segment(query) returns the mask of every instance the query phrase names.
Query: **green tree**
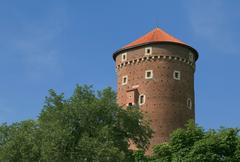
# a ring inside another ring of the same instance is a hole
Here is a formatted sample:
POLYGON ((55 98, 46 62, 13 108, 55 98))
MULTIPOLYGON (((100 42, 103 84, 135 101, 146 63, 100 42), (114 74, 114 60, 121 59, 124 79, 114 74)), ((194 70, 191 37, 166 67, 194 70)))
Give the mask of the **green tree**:
POLYGON ((77 86, 72 96, 67 99, 65 99, 63 94, 58 94, 53 90, 49 90, 49 95, 46 99, 43 109, 36 121, 30 120, 8 125, 4 124, 0 125, 0 161, 7 162, 82 162, 129 162, 134 161, 133 152, 129 149, 129 140, 135 143, 137 147, 143 150, 147 148, 152 132, 149 126, 149 123, 144 120, 142 114, 138 109, 134 107, 123 109, 116 104, 116 97, 114 92, 111 88, 107 88, 99 92, 95 93, 90 86, 77 86))
POLYGON ((133 154, 135 162, 148 162, 148 159, 145 155, 145 151, 143 150, 138 150, 133 152, 135 153, 133 154))
POLYGON ((240 158, 240 144, 239 129, 229 128, 222 128, 218 130, 211 130, 205 131, 200 127, 194 124, 191 120, 186 126, 186 128, 182 129, 178 129, 171 134, 170 141, 167 143, 165 143, 155 146, 154 151, 154 162, 236 162, 240 161, 239 156, 240 158))
POLYGON ((29 121, 25 121, 17 123, 16 123, 10 126, 5 125, 7 124, 2 124, 0 127, 0 161, 7 162, 27 162, 38 161, 40 155, 39 140, 37 132, 38 127, 36 122, 31 120, 27 120, 29 121))
POLYGON ((39 117, 39 122, 42 141, 42 157, 44 161, 77 161, 86 162, 90 161, 103 162, 111 161, 117 162, 130 161, 132 156, 132 151, 128 150, 129 144, 128 140, 132 140, 140 149, 146 149, 152 132, 147 122, 143 119, 143 115, 135 108, 121 109, 116 103, 116 97, 114 92, 109 88, 99 92, 96 96, 91 87, 87 86, 77 86, 73 95, 70 99, 64 100, 63 94, 57 95, 52 89, 50 92, 50 96, 46 98, 45 106, 39 117))

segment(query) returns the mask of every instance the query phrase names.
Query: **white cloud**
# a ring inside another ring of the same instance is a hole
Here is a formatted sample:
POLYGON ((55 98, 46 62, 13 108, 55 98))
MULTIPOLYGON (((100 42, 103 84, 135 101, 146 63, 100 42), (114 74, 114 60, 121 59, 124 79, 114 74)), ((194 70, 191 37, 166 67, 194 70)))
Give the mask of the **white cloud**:
POLYGON ((211 46, 215 49, 224 53, 232 54, 236 54, 239 50, 239 46, 237 44, 237 37, 235 32, 232 27, 236 24, 235 19, 238 19, 240 15, 238 11, 238 15, 232 13, 231 10, 237 10, 236 8, 225 5, 229 1, 214 0, 208 1, 210 0, 196 0, 192 1, 188 0, 185 4, 191 26, 195 37, 199 38, 207 44, 211 46))

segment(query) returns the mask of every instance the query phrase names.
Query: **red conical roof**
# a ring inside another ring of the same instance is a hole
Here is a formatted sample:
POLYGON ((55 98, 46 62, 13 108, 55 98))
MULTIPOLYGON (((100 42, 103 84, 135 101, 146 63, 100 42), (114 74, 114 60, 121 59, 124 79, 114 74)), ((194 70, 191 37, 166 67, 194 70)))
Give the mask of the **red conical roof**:
POLYGON ((196 60, 198 57, 198 53, 195 49, 181 41, 174 37, 170 35, 161 29, 160 28, 156 28, 154 29, 143 36, 132 42, 126 45, 115 52, 113 54, 113 58, 115 61, 116 56, 121 52, 125 50, 126 50, 137 47, 148 44, 155 43, 173 43, 181 45, 186 47, 190 49, 196 53, 196 60))
POLYGON ((154 29, 143 36, 132 42, 123 47, 124 48, 126 48, 139 45, 142 44, 153 42, 171 42, 183 44, 185 45, 186 44, 181 41, 175 38, 167 33, 161 29, 160 28, 156 28, 154 29))

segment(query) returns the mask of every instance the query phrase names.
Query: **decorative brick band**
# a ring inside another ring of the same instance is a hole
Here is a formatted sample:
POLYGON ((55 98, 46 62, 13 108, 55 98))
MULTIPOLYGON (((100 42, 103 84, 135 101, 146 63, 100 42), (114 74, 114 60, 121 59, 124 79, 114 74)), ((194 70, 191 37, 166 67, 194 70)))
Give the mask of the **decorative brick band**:
POLYGON ((193 69, 194 71, 195 69, 195 65, 194 63, 189 61, 189 60, 179 57, 175 56, 165 56, 159 55, 161 56, 145 56, 137 59, 126 61, 116 66, 117 69, 119 69, 128 65, 134 64, 146 61, 150 61, 154 60, 152 61, 161 60, 174 60, 179 61, 186 64, 190 65, 193 69))

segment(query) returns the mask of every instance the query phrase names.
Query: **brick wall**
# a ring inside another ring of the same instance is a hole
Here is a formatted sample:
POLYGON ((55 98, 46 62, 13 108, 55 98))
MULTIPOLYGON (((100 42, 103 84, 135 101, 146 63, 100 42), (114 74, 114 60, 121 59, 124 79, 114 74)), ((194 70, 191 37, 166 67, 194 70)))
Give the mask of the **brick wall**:
POLYGON ((129 99, 127 93, 130 90, 134 88, 140 94, 145 94, 145 104, 138 106, 145 115, 145 118, 151 119, 151 126, 155 132, 153 137, 147 154, 151 154, 152 150, 152 146, 168 140, 170 133, 177 128, 183 127, 187 120, 195 118, 194 95, 194 79, 195 63, 188 60, 189 58, 190 52, 194 53, 194 61, 196 58, 196 54, 188 48, 183 46, 172 44, 163 44, 159 43, 146 46, 142 46, 126 50, 123 53, 127 52, 127 61, 122 63, 121 56, 121 52, 117 55, 116 60, 117 84, 117 101, 120 106, 126 106, 130 100, 129 99), (153 79, 145 79, 145 70, 153 70, 153 79), (174 71, 181 71, 181 79, 176 81, 173 77, 174 71), (145 47, 152 47, 152 54, 149 56, 145 56, 145 47), (128 82, 126 85, 122 85, 122 77, 128 75, 128 82), (187 105, 187 99, 190 98, 192 102, 192 106, 190 109, 187 105))

